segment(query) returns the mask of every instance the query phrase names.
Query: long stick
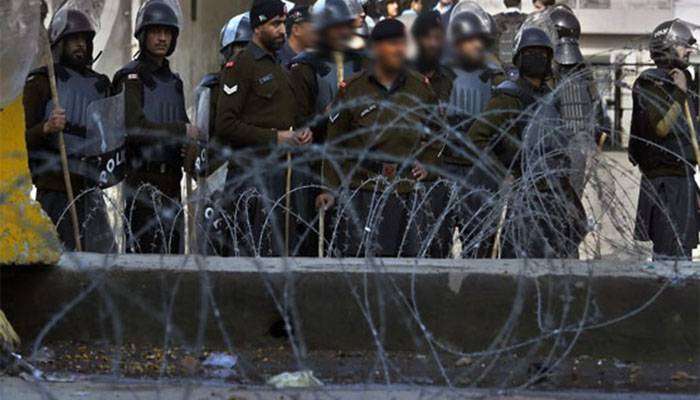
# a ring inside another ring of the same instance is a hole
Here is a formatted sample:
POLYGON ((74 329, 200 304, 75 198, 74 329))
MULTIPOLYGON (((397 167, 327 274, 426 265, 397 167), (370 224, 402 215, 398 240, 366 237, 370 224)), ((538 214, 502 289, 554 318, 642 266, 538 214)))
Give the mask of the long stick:
MULTIPOLYGON (((285 250, 284 255, 289 257, 290 231, 290 217, 291 199, 292 171, 292 156, 291 152, 287 152, 287 162, 286 179, 285 202, 285 250)), ((294 129, 290 126, 290 132, 294 129)))
POLYGON ((501 248, 501 243, 502 231, 504 227, 507 215, 508 209, 508 202, 506 196, 505 202, 502 208, 497 227, 496 234, 494 238, 494 244, 492 249, 491 258, 494 259, 500 258, 501 248))
POLYGON ((325 235, 325 208, 321 207, 319 210, 319 231, 318 236, 319 234, 318 245, 318 257, 323 259, 324 255, 325 235))
MULTIPOLYGON (((65 186, 69 204, 70 214, 74 237, 75 244, 75 248, 78 252, 82 252, 82 245, 80 239, 80 235, 77 210, 74 201, 75 199, 69 170, 67 154, 65 144, 63 130, 58 133, 60 155, 65 186)), ((56 80, 53 56, 51 50, 48 38, 48 34, 46 34, 46 41, 47 45, 46 54, 47 65, 52 99, 54 108, 60 108, 58 93, 56 84, 56 80)))
POLYGON ((185 173, 186 185, 186 191, 187 221, 187 236, 188 248, 189 254, 195 254, 197 251, 195 244, 195 236, 194 232, 195 224, 194 217, 195 219, 195 205, 193 201, 193 195, 192 178, 189 173, 185 173))
POLYGON ((690 139, 693 149, 695 157, 697 163, 700 163, 700 148, 698 144, 697 135, 695 128, 695 124, 693 120, 688 101, 686 100, 684 105, 684 109, 685 115, 690 131, 690 139))

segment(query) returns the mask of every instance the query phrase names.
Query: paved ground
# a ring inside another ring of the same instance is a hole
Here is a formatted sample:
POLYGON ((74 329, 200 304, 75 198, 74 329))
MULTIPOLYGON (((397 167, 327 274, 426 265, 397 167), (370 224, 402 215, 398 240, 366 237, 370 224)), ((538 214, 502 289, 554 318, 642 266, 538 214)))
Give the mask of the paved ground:
POLYGON ((583 392, 539 392, 501 393, 489 391, 461 389, 457 390, 435 387, 420 388, 398 387, 389 388, 376 386, 372 387, 346 386, 327 387, 316 390, 294 390, 284 391, 261 387, 241 387, 196 383, 141 381, 124 382, 120 383, 85 381, 69 383, 55 383, 38 385, 16 378, 0 377, 0 400, 42 400, 46 399, 65 400, 123 400, 180 399, 203 400, 304 400, 308 399, 321 400, 329 399, 340 400, 380 399, 393 400, 447 399, 516 400, 682 400, 698 399, 693 395, 667 395, 651 393, 644 394, 583 392))

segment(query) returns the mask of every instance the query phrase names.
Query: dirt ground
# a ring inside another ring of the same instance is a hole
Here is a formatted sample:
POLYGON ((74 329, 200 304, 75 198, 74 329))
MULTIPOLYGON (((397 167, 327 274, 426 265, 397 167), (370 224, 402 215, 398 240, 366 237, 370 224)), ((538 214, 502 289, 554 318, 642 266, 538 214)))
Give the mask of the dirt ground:
POLYGON ((148 347, 129 345, 120 346, 73 343, 59 343, 40 349, 33 363, 47 374, 62 382, 72 382, 97 378, 115 381, 134 379, 164 379, 204 381, 240 385, 264 385, 269 377, 287 371, 311 370, 318 379, 326 385, 391 384, 425 386, 442 386, 515 389, 526 387, 530 390, 549 391, 565 390, 570 391, 588 390, 608 392, 647 392, 677 394, 700 393, 698 360, 692 356, 680 363, 657 362, 637 364, 623 360, 599 359, 586 356, 571 357, 557 364, 534 357, 509 354, 495 360, 440 354, 439 359, 427 354, 390 353, 381 358, 375 353, 353 352, 310 352, 300 362, 288 345, 251 351, 227 352, 221 349, 203 349, 196 353, 190 349, 148 347), (235 356, 234 368, 205 366, 205 360, 214 352, 223 352, 235 356))

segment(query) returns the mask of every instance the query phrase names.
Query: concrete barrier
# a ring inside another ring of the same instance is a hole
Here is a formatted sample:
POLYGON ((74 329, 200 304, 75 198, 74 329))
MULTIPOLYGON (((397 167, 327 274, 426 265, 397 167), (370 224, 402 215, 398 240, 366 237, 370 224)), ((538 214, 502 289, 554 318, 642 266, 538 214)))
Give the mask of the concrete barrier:
POLYGON ((293 329, 307 349, 356 350, 374 349, 380 344, 387 350, 426 352, 429 344, 465 352, 486 350, 499 338, 503 340, 494 346, 524 350, 540 339, 550 343, 559 335, 564 344, 577 340, 574 352, 630 360, 655 359, 684 359, 697 354, 700 347, 700 265, 691 263, 674 264, 670 263, 550 260, 434 260, 378 259, 372 260, 215 258, 129 255, 65 254, 57 266, 29 268, 2 267, 1 305, 22 338, 46 342, 69 340, 161 344, 167 335, 174 345, 193 345, 199 337, 208 346, 232 345, 244 348, 255 348, 280 343, 274 332, 282 327, 281 314, 293 315, 293 329))

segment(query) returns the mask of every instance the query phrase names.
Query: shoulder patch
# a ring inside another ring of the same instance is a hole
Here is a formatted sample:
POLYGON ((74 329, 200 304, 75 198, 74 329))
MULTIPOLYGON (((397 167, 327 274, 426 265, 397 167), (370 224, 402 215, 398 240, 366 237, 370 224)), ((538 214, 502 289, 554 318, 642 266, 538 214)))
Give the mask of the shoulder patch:
POLYGON ((344 80, 340 82, 339 87, 341 89, 345 89, 347 86, 347 82, 348 81, 344 80))
POLYGON ((137 80, 139 79, 139 75, 135 73, 129 73, 127 77, 128 80, 137 80))
POLYGON ((226 62, 224 66, 224 68, 233 68, 235 66, 236 62, 233 60, 229 60, 231 61, 226 62))

